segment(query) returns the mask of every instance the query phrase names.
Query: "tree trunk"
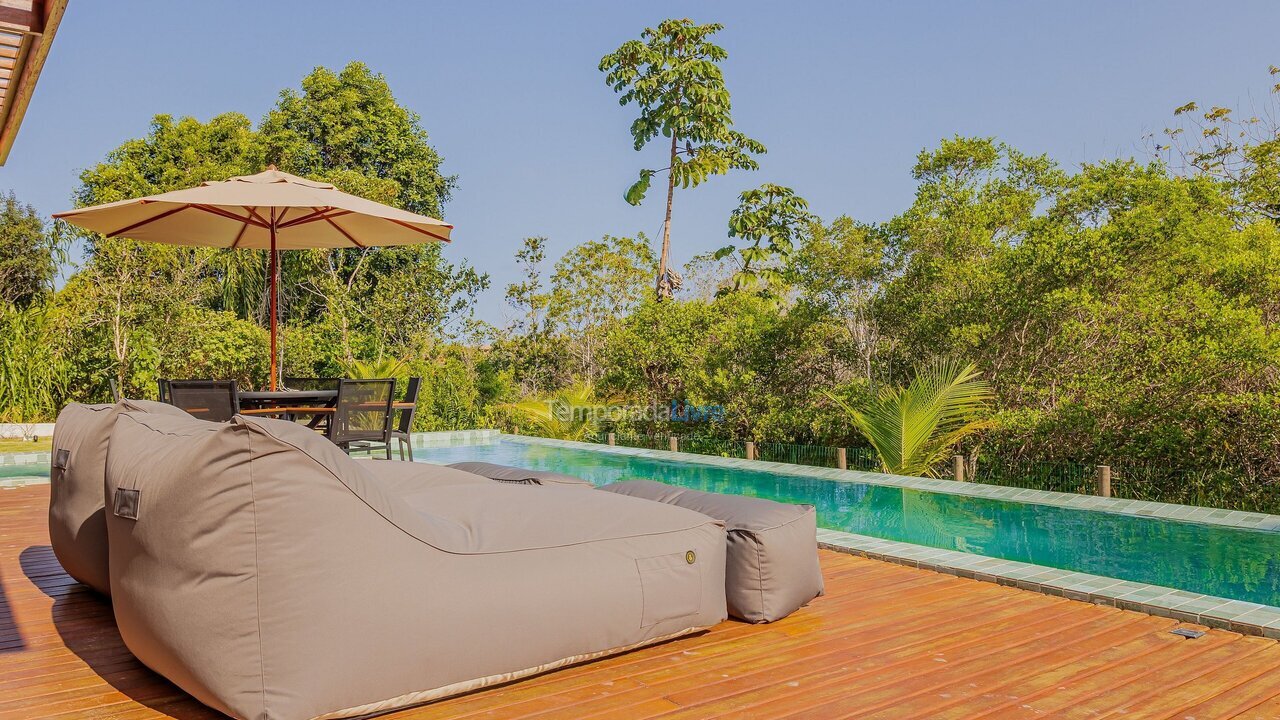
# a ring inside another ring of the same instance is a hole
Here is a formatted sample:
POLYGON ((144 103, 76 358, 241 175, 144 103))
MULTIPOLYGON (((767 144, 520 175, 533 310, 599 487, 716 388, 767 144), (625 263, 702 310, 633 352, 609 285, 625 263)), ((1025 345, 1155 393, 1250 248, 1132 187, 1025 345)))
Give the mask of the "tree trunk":
MULTIPOLYGON (((659 268, 656 283, 656 296, 658 301, 669 299, 674 295, 668 275, 670 236, 670 229, 675 183, 674 170, 669 170, 668 175, 668 189, 662 239, 662 243, 659 268)), ((678 136, 673 132, 671 141, 670 156, 670 166, 674 168, 678 150, 678 136)))
POLYGON ((112 318, 113 347, 116 363, 116 372, 117 386, 122 394, 127 392, 126 381, 128 374, 127 370, 128 352, 128 337, 123 314, 123 303, 118 287, 115 299, 115 311, 112 318))

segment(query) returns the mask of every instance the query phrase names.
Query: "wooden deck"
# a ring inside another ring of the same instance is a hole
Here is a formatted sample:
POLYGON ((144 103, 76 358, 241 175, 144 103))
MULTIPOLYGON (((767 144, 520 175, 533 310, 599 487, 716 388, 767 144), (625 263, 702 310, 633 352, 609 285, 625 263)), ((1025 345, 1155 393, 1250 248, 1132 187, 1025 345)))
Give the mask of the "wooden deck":
MULTIPOLYGON (((1273 641, 1215 630, 1191 641, 1170 634, 1177 622, 824 551, 828 595, 780 623, 758 626, 729 621, 706 633, 386 716, 397 720, 441 718, 769 718, 1018 718, 1025 717, 1280 718, 1280 647, 1273 641)), ((46 525, 47 486, 0 491, 0 720, 39 718, 221 718, 134 660, 119 640, 108 605, 70 580, 60 569, 48 545, 46 525)))

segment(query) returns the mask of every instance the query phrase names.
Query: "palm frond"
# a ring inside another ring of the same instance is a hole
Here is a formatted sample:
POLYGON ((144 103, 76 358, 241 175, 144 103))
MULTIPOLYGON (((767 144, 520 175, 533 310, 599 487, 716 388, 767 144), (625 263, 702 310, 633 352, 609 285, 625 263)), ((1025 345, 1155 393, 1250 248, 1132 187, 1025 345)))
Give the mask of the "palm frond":
POLYGON ((603 402, 597 398, 595 389, 590 383, 579 383, 547 396, 530 398, 500 406, 514 416, 527 429, 543 437, 572 440, 583 440, 598 428, 598 419, 588 409, 603 402))
POLYGON ((389 358, 375 361, 367 361, 355 360, 351 362, 342 364, 342 369, 346 377, 353 379, 369 379, 392 378, 403 380, 408 374, 408 365, 405 360, 389 358))
POLYGON ((980 418, 988 409, 992 394, 990 384, 981 379, 975 366, 950 360, 939 360, 919 370, 910 383, 904 388, 885 387, 863 408, 854 408, 828 391, 825 395, 848 413, 852 423, 872 446, 880 459, 882 469, 887 473, 907 475, 931 475, 956 444, 965 437, 989 426, 989 421, 980 418))

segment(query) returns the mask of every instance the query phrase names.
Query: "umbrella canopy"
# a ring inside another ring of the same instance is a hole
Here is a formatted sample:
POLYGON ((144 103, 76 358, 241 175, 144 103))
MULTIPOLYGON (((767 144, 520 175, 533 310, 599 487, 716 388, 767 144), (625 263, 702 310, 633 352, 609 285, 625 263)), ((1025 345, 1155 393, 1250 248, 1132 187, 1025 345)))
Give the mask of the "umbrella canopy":
POLYGON ((436 219, 402 210, 339 191, 332 185, 278 171, 273 166, 262 173, 205 183, 197 187, 57 213, 53 217, 106 236, 178 245, 239 249, 265 249, 270 251, 271 389, 275 389, 277 380, 278 250, 412 245, 438 241, 448 242, 453 226, 436 219))
POLYGON ((342 192, 330 184, 306 179, 270 168, 262 173, 202 184, 196 187, 57 213, 54 217, 107 236, 179 245, 253 249, 304 249, 410 245, 433 241, 448 241, 452 225, 342 192))

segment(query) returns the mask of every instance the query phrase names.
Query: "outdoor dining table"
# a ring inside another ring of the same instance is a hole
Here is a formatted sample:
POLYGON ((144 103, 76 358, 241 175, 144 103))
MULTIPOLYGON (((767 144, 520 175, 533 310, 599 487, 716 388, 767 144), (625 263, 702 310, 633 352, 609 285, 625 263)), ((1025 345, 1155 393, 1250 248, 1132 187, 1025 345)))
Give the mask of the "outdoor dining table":
MULTIPOLYGON (((313 419, 307 425, 314 428, 327 416, 334 412, 338 394, 336 390, 315 390, 245 391, 238 393, 242 415, 279 415, 291 420, 300 415, 314 415, 313 419)), ((392 407, 393 413, 413 409, 416 405, 411 402, 393 402, 392 407)))
POLYGON ((308 427, 316 427, 325 417, 333 412, 337 399, 337 390, 310 390, 243 391, 238 394, 242 414, 280 416, 291 420, 300 415, 314 415, 308 423, 308 427))

